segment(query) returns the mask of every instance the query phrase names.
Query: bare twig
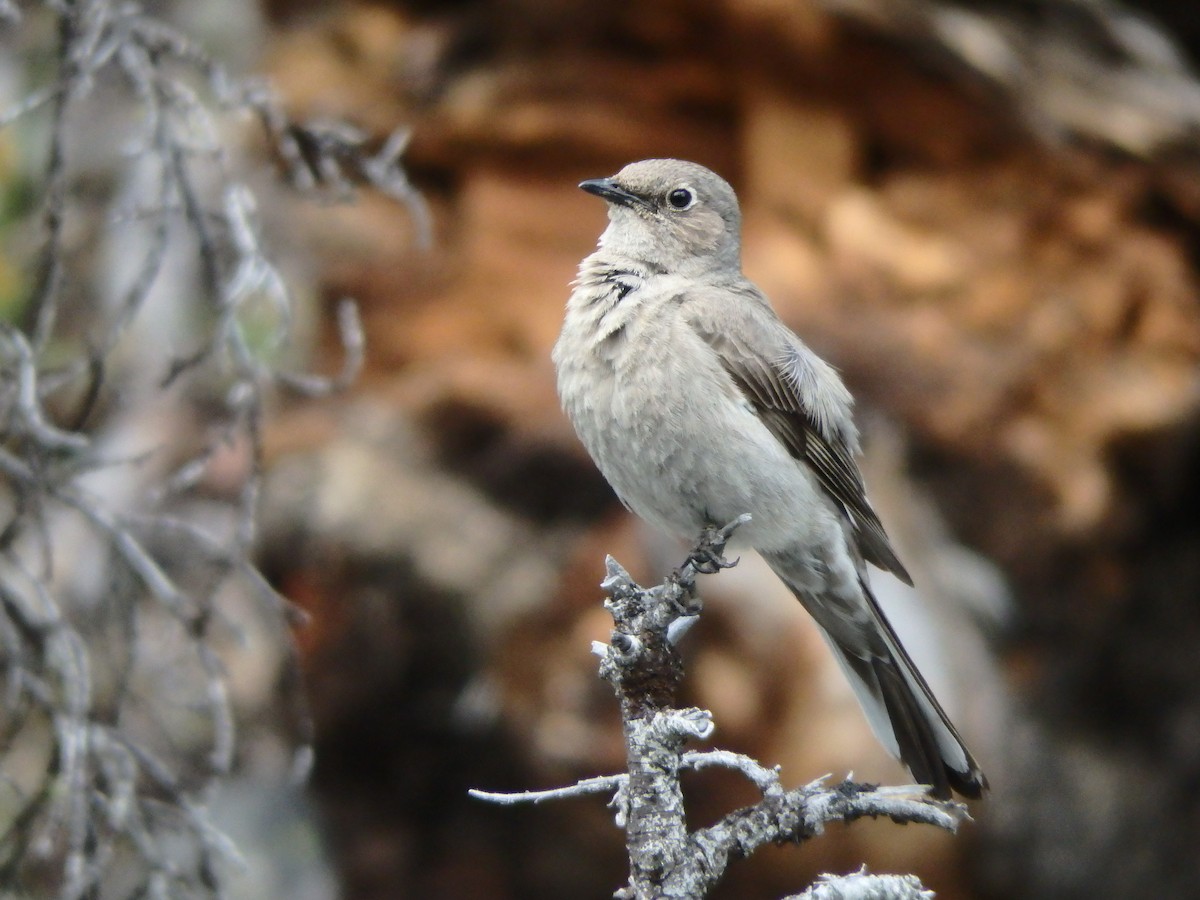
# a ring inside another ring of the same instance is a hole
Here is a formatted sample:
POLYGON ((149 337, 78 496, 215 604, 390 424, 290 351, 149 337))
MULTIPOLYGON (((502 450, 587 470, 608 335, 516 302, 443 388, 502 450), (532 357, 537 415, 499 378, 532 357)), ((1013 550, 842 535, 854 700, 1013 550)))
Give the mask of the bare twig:
POLYGON ((629 776, 622 775, 600 776, 582 780, 571 786, 539 791, 529 791, 513 793, 502 793, 477 790, 470 790, 469 795, 477 799, 504 805, 512 805, 525 802, 538 803, 548 800, 582 796, 598 793, 616 792, 623 790, 627 783, 629 776))

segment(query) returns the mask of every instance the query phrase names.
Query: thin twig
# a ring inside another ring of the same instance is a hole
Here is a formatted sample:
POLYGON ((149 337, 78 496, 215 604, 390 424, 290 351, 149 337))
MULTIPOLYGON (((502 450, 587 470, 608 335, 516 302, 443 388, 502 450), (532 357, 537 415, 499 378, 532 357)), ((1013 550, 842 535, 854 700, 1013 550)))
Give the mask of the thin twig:
POLYGON ((582 780, 571 786, 535 791, 528 791, 508 793, 502 792, 494 792, 472 789, 467 792, 473 798, 503 805, 514 805, 520 803, 540 803, 547 800, 562 799, 620 790, 627 784, 628 776, 624 774, 599 776, 582 780))

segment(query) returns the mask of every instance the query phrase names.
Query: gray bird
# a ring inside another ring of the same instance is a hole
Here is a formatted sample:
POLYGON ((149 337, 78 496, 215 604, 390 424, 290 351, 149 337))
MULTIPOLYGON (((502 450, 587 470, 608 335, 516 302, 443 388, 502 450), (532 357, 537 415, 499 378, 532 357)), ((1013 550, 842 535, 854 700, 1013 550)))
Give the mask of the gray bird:
POLYGON ((843 668, 880 742, 938 797, 982 795, 987 780, 901 644, 870 591, 865 564, 869 562, 912 584, 868 500, 857 463, 858 435, 852 417, 852 398, 837 374, 780 321, 762 292, 741 273, 741 217, 736 195, 727 181, 700 165, 670 158, 631 163, 613 177, 584 181, 579 187, 607 201, 609 222, 594 252, 582 261, 553 355, 562 405, 592 458, 626 506, 653 525, 690 540, 709 525, 723 525, 747 512, 753 517, 736 536, 756 549, 816 621, 843 668))

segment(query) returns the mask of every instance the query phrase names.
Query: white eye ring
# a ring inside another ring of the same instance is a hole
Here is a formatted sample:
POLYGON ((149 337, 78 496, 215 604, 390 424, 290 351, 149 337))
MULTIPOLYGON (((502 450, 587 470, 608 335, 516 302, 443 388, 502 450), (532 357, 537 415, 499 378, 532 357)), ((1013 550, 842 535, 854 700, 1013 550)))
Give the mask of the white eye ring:
POLYGON ((668 192, 665 199, 668 206, 672 209, 678 211, 683 211, 692 207, 696 201, 696 197, 694 192, 688 185, 679 185, 668 192))

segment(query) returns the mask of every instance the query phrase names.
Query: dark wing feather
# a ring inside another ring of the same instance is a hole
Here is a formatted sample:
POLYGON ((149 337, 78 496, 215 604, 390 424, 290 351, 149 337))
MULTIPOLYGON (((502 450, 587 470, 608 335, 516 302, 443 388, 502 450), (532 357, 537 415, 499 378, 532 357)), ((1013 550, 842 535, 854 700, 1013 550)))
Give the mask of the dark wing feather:
POLYGON ((808 464, 825 490, 849 515, 863 555, 870 562, 891 572, 911 586, 912 579, 896 555, 880 521, 866 497, 862 476, 845 441, 838 435, 824 433, 792 383, 776 363, 763 359, 728 337, 692 322, 697 334, 716 350, 726 370, 754 408, 767 428, 789 451, 793 457, 808 464))

